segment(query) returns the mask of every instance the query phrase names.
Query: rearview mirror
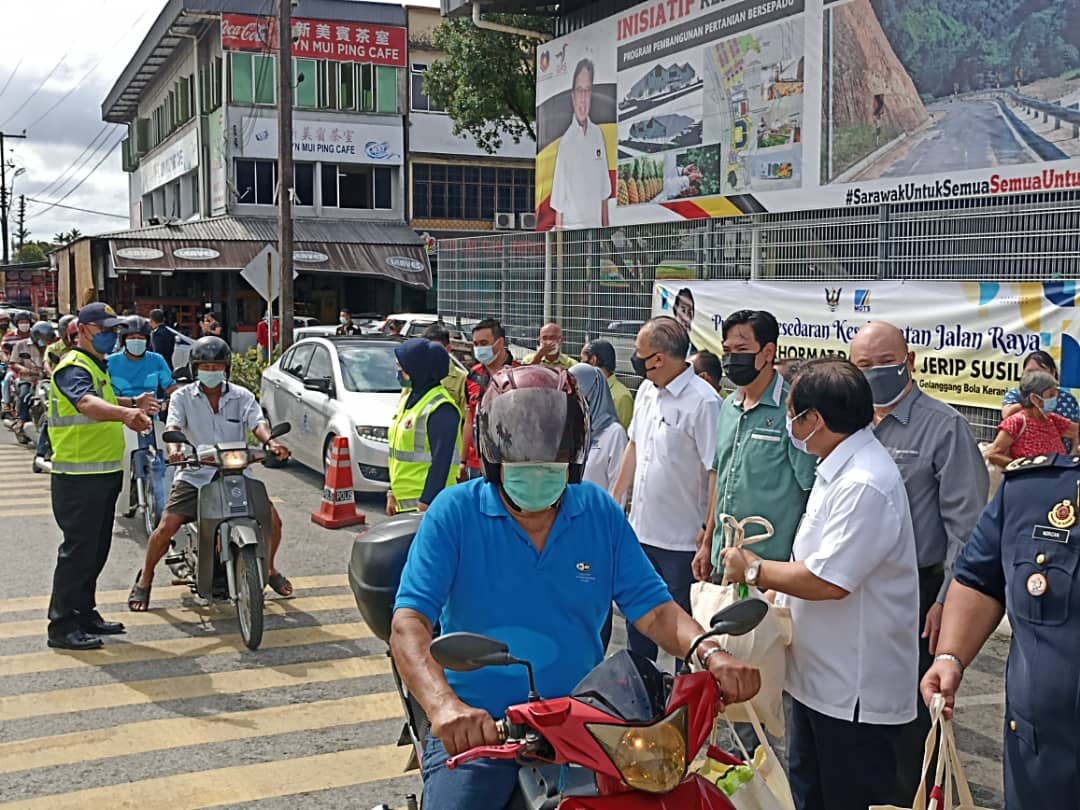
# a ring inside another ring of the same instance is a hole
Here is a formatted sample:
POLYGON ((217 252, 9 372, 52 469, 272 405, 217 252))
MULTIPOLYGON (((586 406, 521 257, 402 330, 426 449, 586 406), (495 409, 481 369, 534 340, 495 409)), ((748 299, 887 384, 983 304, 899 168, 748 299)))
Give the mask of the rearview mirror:
POLYGON ((273 426, 270 433, 270 438, 273 439, 291 432, 291 423, 285 421, 273 426))
POLYGON ((509 656, 509 648, 505 643, 478 634, 459 632, 441 636, 434 640, 430 647, 431 656, 444 668, 459 672, 467 672, 476 670, 486 666, 506 666, 516 662, 509 656))
POLYGON ((743 599, 728 606, 714 614, 710 622, 710 635, 726 635, 737 636, 744 635, 752 631, 764 618, 768 610, 768 604, 762 599, 743 599))
POLYGON ((191 445, 185 434, 179 430, 166 430, 162 435, 162 440, 167 443, 174 444, 180 444, 191 445))
POLYGON ((328 396, 330 395, 332 388, 332 383, 330 378, 321 377, 319 378, 305 378, 304 383, 304 389, 318 392, 328 396))

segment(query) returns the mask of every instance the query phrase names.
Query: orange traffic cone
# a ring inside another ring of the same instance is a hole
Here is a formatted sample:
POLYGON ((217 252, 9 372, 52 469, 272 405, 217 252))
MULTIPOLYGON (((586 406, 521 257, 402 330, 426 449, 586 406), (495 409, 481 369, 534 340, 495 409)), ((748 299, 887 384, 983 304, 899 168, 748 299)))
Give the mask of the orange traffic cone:
POLYGON ((327 466, 326 477, 322 501, 319 510, 311 514, 312 521, 328 529, 335 529, 365 523, 367 517, 361 512, 357 512, 355 504, 348 441, 347 437, 337 436, 333 441, 327 466))

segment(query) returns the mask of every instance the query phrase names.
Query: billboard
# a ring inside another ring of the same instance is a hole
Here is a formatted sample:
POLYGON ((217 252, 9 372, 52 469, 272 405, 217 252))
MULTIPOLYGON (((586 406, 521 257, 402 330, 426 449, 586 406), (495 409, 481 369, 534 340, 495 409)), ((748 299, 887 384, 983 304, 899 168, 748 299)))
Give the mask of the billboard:
POLYGON ((1036 349, 1048 352, 1058 363, 1063 388, 1080 388, 1080 288, 1070 281, 1000 283, 996 282, 771 282, 714 280, 657 282, 654 288, 653 315, 672 315, 690 328, 692 346, 722 355, 722 328, 725 317, 739 309, 758 309, 770 311, 780 323, 779 358, 811 359, 824 356, 848 357, 851 342, 861 327, 872 320, 893 323, 904 333, 915 356, 915 378, 925 392, 951 404, 1000 409, 1005 392, 1019 385, 1025 356, 1036 349))
POLYGON ((1080 189, 1080 0, 1051 0, 1036 13, 1019 0, 700 0, 652 0, 537 48, 537 227, 591 227, 776 211, 909 202, 1047 190, 1080 189))

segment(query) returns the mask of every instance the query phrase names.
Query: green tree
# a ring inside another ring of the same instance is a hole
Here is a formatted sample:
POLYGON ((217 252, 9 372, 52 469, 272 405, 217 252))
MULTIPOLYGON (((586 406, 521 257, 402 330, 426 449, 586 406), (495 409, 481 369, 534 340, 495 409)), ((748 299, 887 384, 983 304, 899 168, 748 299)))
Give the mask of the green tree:
MULTIPOLYGON (((435 104, 446 109, 452 120, 454 135, 471 135, 482 149, 493 154, 501 148, 506 136, 517 143, 527 136, 535 140, 535 65, 536 39, 480 29, 468 18, 447 19, 435 29, 432 38, 433 47, 447 54, 424 72, 423 90, 435 104)), ((505 25, 546 33, 551 33, 552 21, 548 17, 491 14, 488 19, 505 25)))
POLYGON ((21 263, 40 262, 46 260, 46 250, 42 247, 43 243, 27 241, 14 252, 13 263, 21 263))

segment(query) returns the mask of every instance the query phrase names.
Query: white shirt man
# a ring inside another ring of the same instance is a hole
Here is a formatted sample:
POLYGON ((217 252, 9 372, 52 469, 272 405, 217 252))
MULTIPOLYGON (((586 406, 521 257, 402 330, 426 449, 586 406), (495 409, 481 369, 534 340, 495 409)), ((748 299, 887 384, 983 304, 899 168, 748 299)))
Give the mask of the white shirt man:
POLYGON ((573 113, 569 127, 562 137, 557 152, 550 201, 551 207, 556 213, 556 228, 606 227, 608 223, 607 200, 612 196, 612 185, 603 133, 590 117, 594 72, 592 61, 583 58, 574 70, 571 94, 573 113))

